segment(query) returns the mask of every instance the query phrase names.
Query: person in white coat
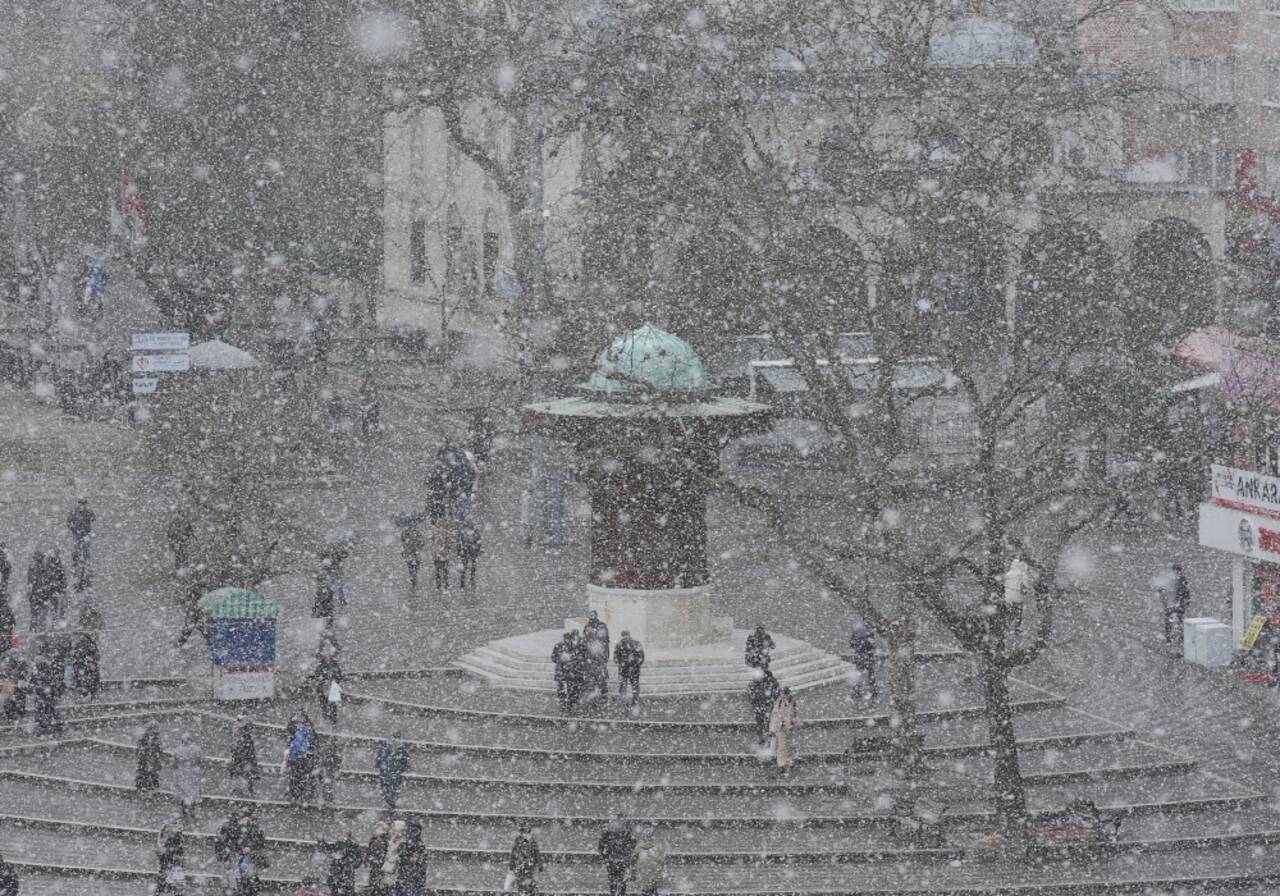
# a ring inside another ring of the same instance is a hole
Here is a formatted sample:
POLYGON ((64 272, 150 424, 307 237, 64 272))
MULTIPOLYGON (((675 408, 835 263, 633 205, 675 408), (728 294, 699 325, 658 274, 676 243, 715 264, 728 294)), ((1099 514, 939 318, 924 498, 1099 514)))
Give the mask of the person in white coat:
POLYGON ((776 740, 776 762, 779 770, 783 775, 788 774, 796 758, 796 733, 799 722, 798 707, 789 687, 785 687, 773 705, 770 717, 769 730, 776 740))
POLYGON ((180 745, 174 750, 175 769, 174 790, 183 818, 194 818, 195 808, 202 799, 202 752, 193 742, 190 732, 183 732, 180 745))

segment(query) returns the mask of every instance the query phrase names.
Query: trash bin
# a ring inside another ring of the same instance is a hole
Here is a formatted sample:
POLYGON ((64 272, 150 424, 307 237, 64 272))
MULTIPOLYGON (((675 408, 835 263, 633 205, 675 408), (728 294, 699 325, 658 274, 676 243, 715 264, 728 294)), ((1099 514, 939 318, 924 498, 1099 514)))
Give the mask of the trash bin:
POLYGON ((1199 661, 1208 666, 1225 666, 1230 664, 1234 655, 1232 632, 1231 626, 1218 622, 1202 625, 1198 630, 1201 641, 1202 659, 1199 661))
POLYGON ((1200 632, 1202 625, 1217 624, 1218 620, 1211 617, 1190 617, 1183 620, 1183 654, 1186 661, 1204 664, 1204 648, 1200 632))
POLYGON ((274 696, 276 639, 276 620, 281 609, 278 604, 260 593, 248 589, 226 587, 207 593, 199 599, 199 606, 208 619, 209 639, 211 653, 213 697, 220 700, 268 699, 274 696))

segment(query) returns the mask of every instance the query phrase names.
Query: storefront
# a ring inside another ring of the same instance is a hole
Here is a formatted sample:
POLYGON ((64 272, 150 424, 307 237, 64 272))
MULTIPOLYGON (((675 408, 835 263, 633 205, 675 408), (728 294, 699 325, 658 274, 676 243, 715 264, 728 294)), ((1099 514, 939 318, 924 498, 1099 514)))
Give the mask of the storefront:
POLYGON ((1267 620, 1266 637, 1280 636, 1280 478, 1215 464, 1211 468, 1212 483, 1210 500, 1200 505, 1199 524, 1199 544, 1233 554, 1231 625, 1234 645, 1241 647, 1251 621, 1258 615, 1267 620))

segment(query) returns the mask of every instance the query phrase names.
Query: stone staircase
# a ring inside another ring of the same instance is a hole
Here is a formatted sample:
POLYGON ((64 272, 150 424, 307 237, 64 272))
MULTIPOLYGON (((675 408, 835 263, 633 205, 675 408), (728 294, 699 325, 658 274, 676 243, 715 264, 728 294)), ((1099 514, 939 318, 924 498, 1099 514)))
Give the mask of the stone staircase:
MULTIPOLYGON (((641 694, 647 697, 702 696, 714 694, 744 694, 753 677, 743 660, 747 630, 733 630, 729 642, 682 651, 647 651, 641 678, 641 694)), ((489 642, 455 660, 452 665, 494 686, 524 691, 555 692, 554 669, 549 656, 564 630, 547 630, 489 642)), ((850 681, 855 669, 844 660, 791 637, 776 634, 771 669, 781 685, 797 691, 850 681)), ((610 670, 616 687, 616 669, 610 670)))

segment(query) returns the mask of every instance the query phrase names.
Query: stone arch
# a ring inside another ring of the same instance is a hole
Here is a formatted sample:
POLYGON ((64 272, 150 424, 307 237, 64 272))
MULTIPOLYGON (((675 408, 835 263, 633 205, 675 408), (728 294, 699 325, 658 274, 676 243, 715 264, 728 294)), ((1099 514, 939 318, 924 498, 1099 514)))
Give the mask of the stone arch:
POLYGON ((1131 337, 1140 345, 1160 344, 1170 345, 1190 331, 1213 323, 1216 316, 1213 257, 1208 239, 1196 226, 1180 218, 1167 217, 1154 220, 1135 235, 1128 275, 1131 302, 1128 311, 1131 337))
POLYGON ((1084 347, 1097 344, 1114 331, 1113 325, 1118 317, 1115 255, 1096 228, 1073 222, 1047 225, 1029 234, 1021 254, 1014 324, 1019 340, 1072 340, 1084 347))

